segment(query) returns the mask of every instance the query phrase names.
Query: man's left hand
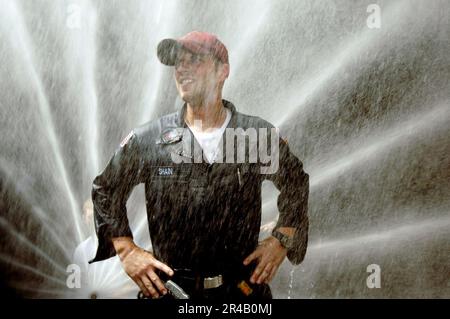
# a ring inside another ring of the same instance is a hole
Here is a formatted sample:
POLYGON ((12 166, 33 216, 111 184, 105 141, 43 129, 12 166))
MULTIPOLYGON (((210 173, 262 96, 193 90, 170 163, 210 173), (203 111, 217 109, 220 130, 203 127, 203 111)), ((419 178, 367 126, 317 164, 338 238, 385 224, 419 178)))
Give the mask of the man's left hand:
POLYGON ((244 261, 244 266, 249 264, 256 259, 258 263, 250 279, 250 282, 259 284, 264 283, 268 283, 272 280, 278 269, 280 265, 283 261, 287 254, 287 249, 282 246, 278 239, 274 237, 270 236, 261 242, 253 253, 246 257, 244 261))

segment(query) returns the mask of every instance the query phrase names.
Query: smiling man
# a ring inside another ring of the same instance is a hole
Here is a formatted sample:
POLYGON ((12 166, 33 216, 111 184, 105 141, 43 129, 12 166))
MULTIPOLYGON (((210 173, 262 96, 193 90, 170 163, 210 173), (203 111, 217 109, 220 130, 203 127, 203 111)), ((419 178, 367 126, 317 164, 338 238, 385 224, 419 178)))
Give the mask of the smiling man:
POLYGON ((134 130, 124 139, 106 167, 94 180, 92 193, 99 246, 94 262, 118 255, 126 272, 137 284, 144 295, 155 298, 167 295, 169 279, 181 287, 190 298, 219 300, 232 299, 263 299, 272 297, 269 285, 286 256, 294 264, 301 263, 306 252, 308 233, 307 207, 309 187, 308 175, 304 172, 302 164, 290 151, 284 139, 279 138, 273 125, 261 118, 240 113, 231 102, 222 99, 222 89, 230 71, 227 49, 215 35, 194 31, 180 38, 161 40, 156 53, 163 64, 173 67, 176 87, 184 103, 178 112, 161 117, 134 130), (148 251, 135 244, 127 219, 126 202, 134 186, 144 182, 149 227, 153 251, 148 251), (264 180, 271 180, 280 191, 278 199, 279 217, 271 236, 258 243, 261 220, 261 185, 264 180), (267 162, 269 152, 272 163, 276 161, 275 170, 264 171, 260 168, 267 162), (234 143, 240 140, 248 143, 234 143))

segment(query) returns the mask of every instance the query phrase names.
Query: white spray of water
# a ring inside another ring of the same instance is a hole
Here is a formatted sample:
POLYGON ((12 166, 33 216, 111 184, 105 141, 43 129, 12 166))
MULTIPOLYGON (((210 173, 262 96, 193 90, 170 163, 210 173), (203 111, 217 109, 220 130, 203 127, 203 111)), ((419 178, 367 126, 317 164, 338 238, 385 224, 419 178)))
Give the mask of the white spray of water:
POLYGON ((8 28, 10 25, 15 27, 10 29, 8 33, 11 37, 11 39, 18 47, 20 51, 20 57, 24 60, 17 63, 23 63, 29 74, 31 80, 30 87, 34 88, 37 96, 37 102, 42 118, 42 120, 45 125, 47 135, 56 163, 57 168, 60 174, 69 200, 72 216, 79 242, 83 236, 78 215, 79 210, 69 180, 68 174, 64 162, 55 130, 49 104, 41 81, 36 71, 31 53, 33 52, 31 43, 28 36, 24 21, 17 7, 15 2, 7 1, 4 0, 0 2, 2 18, 0 20, 4 22, 10 22, 10 24, 2 24, 2 28, 8 28))

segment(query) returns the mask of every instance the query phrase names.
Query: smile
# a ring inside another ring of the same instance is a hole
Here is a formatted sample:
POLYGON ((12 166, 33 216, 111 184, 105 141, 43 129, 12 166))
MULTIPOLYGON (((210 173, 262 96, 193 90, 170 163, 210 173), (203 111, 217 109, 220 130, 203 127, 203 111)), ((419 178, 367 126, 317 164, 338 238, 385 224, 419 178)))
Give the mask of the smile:
POLYGON ((194 82, 194 80, 189 78, 183 78, 185 79, 180 79, 179 83, 182 85, 188 84, 194 82))

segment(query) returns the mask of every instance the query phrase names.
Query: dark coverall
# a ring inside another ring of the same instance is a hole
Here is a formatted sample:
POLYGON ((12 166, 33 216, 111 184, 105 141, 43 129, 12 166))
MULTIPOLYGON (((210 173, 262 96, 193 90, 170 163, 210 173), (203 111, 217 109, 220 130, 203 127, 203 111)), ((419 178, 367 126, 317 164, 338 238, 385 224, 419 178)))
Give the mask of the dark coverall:
MULTIPOLYGON (((145 124, 134 130, 116 151, 106 167, 94 180, 92 192, 96 230, 99 244, 96 256, 91 262, 101 261, 116 255, 111 238, 132 235, 127 218, 126 203, 134 186, 144 182, 145 189, 147 216, 154 257, 176 270, 174 280, 192 296, 200 298, 238 298, 246 296, 237 288, 237 282, 244 280, 254 290, 250 296, 259 299, 272 297, 269 286, 265 284, 251 284, 249 280, 256 263, 243 267, 243 260, 257 248, 261 219, 261 185, 264 179, 272 181, 280 192, 278 199, 279 218, 276 227, 295 227, 294 247, 288 250, 287 257, 294 264, 299 264, 303 259, 307 249, 308 233, 307 207, 309 188, 309 176, 304 172, 302 162, 290 152, 288 145, 283 139, 279 138, 279 168, 274 174, 260 174, 261 162, 250 163, 247 155, 245 163, 236 162, 230 163, 224 158, 223 163, 197 162, 183 150, 183 136, 179 134, 179 130, 187 127, 184 121, 185 104, 181 110, 145 124), (176 278, 178 270, 186 270, 196 278, 223 275, 223 286, 205 291, 196 284, 191 285, 185 280, 176 278), (177 164, 173 160, 174 155, 186 161, 177 164)), ((223 100, 224 105, 233 112, 227 128, 257 129, 264 128, 270 129, 274 126, 261 118, 238 113, 231 102, 223 100)), ((191 141, 197 143, 192 134, 191 141)))

